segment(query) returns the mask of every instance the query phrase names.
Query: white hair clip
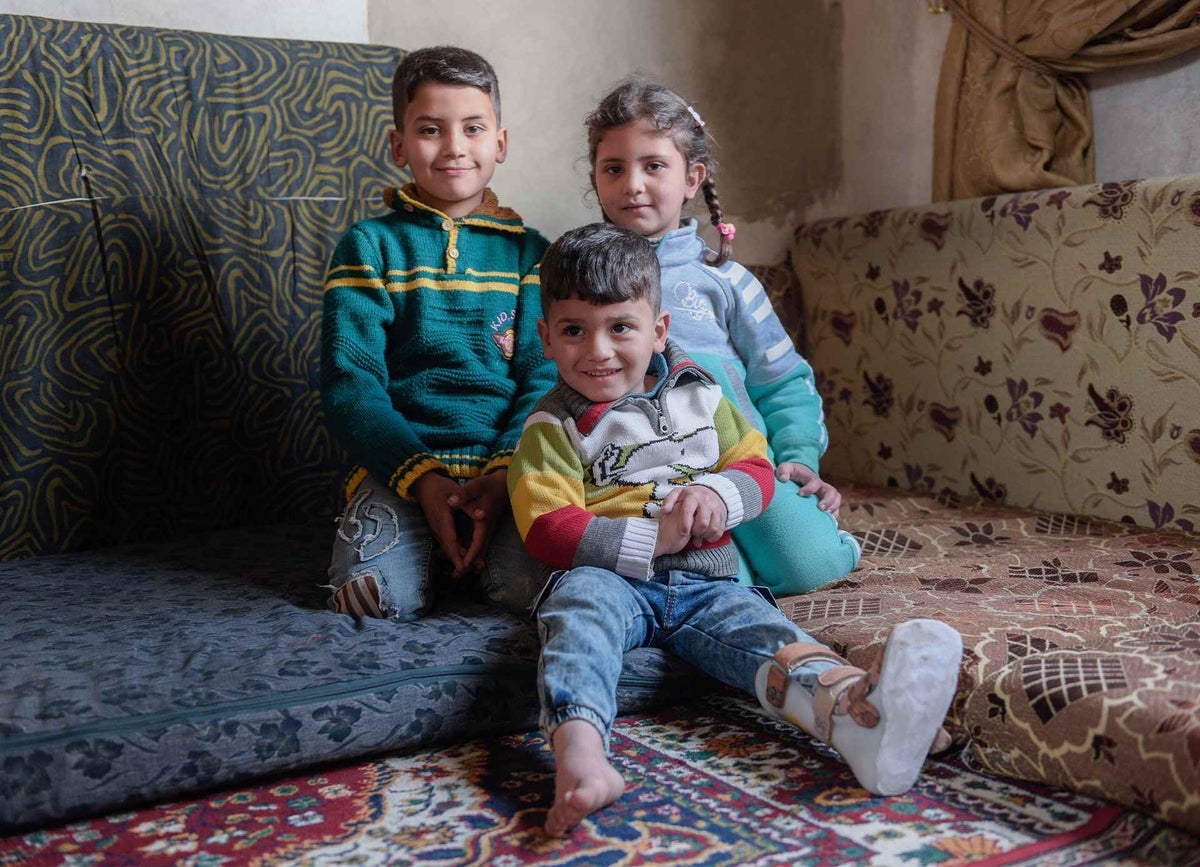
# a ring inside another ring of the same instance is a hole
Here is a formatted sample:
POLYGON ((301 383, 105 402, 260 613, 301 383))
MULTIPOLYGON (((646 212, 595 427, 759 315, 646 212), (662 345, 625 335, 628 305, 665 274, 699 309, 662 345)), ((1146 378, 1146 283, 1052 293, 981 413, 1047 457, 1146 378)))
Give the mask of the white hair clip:
POLYGON ((705 123, 699 114, 691 105, 687 105, 686 108, 701 129, 705 127, 705 123))

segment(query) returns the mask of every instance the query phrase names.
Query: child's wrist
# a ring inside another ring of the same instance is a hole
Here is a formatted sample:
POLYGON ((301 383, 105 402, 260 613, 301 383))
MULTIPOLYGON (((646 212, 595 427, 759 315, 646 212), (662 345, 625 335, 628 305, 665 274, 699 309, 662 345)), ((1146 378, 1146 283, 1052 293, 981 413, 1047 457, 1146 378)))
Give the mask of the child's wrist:
POLYGON ((414 480, 408 488, 415 498, 420 496, 422 491, 427 488, 430 484, 436 484, 438 479, 448 479, 452 478, 445 472, 439 469, 431 469, 423 473, 414 480))

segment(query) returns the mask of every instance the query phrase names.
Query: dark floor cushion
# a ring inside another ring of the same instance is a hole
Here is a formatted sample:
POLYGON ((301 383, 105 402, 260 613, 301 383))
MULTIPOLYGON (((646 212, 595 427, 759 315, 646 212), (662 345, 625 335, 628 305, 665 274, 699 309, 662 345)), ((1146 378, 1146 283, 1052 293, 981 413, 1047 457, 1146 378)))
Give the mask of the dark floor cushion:
MULTIPOLYGON (((532 625, 463 595, 444 598, 429 618, 409 624, 372 620, 356 623, 324 609, 323 573, 333 527, 323 525, 224 531, 158 543, 0 564, 0 824, 2 831, 161 799, 325 762, 536 726, 536 634, 532 625)), ((654 649, 630 653, 621 682, 620 708, 627 711, 696 693, 697 681, 654 649)))

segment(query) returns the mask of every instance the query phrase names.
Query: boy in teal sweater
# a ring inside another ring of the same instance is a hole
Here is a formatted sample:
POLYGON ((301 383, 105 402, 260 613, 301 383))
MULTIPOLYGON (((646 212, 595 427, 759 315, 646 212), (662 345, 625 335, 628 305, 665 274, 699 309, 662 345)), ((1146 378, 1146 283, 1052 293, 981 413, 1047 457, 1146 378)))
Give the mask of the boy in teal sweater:
POLYGON ((514 610, 528 612, 536 576, 512 524, 506 489, 507 466, 528 413, 554 381, 554 368, 543 356, 535 324, 540 314, 538 264, 548 243, 512 210, 501 206, 487 184, 507 153, 507 130, 500 125, 499 85, 490 63, 471 51, 445 46, 414 51, 398 65, 393 81, 394 130, 389 134, 392 161, 411 170, 415 182, 383 194, 392 212, 351 226, 333 252, 325 286, 321 376, 323 405, 329 427, 356 465, 347 485, 347 505, 338 525, 329 572, 330 608, 347 615, 413 620, 432 607, 435 548, 448 562, 455 578, 477 570, 490 598, 514 610))

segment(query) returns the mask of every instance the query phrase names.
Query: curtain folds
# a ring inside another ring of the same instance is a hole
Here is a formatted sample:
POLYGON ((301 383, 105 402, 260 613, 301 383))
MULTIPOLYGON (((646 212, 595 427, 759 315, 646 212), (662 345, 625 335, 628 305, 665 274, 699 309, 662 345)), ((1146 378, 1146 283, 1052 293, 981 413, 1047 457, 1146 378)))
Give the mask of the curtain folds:
POLYGON ((1164 60, 1200 46, 1200 0, 944 0, 953 18, 939 79, 935 118, 933 190, 934 201, 1087 183, 1094 181, 1094 160, 1090 101, 1081 74, 1164 60))

